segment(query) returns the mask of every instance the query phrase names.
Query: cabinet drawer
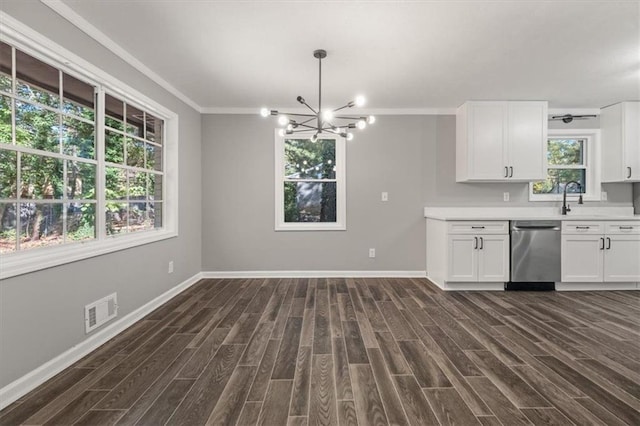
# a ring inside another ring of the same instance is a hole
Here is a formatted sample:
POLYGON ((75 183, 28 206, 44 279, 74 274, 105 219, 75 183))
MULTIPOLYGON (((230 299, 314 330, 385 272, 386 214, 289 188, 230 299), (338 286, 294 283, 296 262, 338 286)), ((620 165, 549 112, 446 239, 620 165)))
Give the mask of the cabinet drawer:
POLYGON ((563 221, 562 224, 562 234, 571 234, 575 235, 580 234, 604 234, 605 230, 603 222, 597 222, 563 221))
POLYGON ((509 221, 453 221, 448 223, 448 233, 453 234, 508 234, 509 226, 509 221))
POLYGON ((606 222, 605 224, 606 234, 640 234, 640 222, 606 222))

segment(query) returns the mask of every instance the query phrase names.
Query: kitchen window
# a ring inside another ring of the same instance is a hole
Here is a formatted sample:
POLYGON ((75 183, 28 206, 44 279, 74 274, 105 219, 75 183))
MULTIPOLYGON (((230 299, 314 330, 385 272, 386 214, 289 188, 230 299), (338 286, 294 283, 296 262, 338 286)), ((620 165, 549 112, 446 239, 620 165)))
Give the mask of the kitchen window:
POLYGON ((597 159, 599 154, 599 130, 563 129, 549 130, 547 142, 547 179, 529 183, 529 201, 561 201, 566 184, 571 181, 579 182, 581 189, 573 183, 567 187, 567 194, 578 194, 581 190, 586 201, 595 201, 600 200, 600 178, 597 159))
POLYGON ((0 42, 0 253, 2 260, 0 276, 4 278, 151 242, 176 235, 177 206, 172 203, 177 191, 176 183, 167 184, 167 165, 171 166, 171 177, 176 180, 174 160, 168 160, 168 152, 176 152, 177 116, 86 63, 81 67, 68 61, 62 63, 53 57, 74 57, 57 45, 45 46, 26 43, 19 35, 14 44, 11 38, 0 42))
POLYGON ((276 132, 275 155, 275 203, 275 231, 294 230, 346 230, 345 163, 345 139, 336 135, 320 135, 316 142, 312 142, 307 135, 301 134, 281 136, 276 132))

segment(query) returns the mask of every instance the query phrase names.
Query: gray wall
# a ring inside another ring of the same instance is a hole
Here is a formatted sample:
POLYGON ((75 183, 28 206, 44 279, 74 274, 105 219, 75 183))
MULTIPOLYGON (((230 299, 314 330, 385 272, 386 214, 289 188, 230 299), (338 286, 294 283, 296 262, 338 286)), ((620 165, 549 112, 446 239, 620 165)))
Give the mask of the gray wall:
MULTIPOLYGON (((358 134, 347 146, 347 231, 325 232, 274 232, 274 121, 257 116, 202 115, 203 211, 203 271, 311 270, 389 270, 393 271, 424 270, 425 247, 423 206, 560 206, 552 202, 529 202, 527 183, 455 183, 455 116, 380 116, 375 125, 358 134), (382 203, 379 196, 382 191, 389 191, 389 202, 382 203), (377 249, 377 259, 367 258, 370 246, 377 249), (503 202, 503 192, 510 192, 510 202, 503 202)), ((602 189, 608 192, 608 202, 588 204, 593 205, 632 205, 632 184, 605 184, 602 189)), ((554 128, 598 127, 597 121, 575 121, 570 125, 551 123, 554 128)))
POLYGON ((4 11, 168 108, 179 114, 179 186, 180 198, 179 221, 179 237, 4 280, 0 284, 0 387, 4 386, 84 340, 84 305, 114 292, 118 292, 119 316, 124 316, 197 273, 201 270, 201 201, 200 149, 201 139, 199 114, 103 48, 38 1, 2 1, 4 11), (175 273, 167 274, 168 260, 175 260, 175 273))

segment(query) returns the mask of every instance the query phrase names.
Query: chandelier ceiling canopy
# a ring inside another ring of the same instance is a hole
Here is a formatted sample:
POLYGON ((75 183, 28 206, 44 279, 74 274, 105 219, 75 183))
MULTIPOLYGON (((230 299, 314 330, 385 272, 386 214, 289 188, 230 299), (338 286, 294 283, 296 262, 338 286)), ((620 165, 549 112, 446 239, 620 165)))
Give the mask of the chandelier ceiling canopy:
POLYGON ((308 108, 312 113, 288 113, 262 108, 261 113, 262 117, 278 116, 278 124, 282 127, 279 132, 281 136, 302 132, 312 132, 310 139, 315 142, 323 132, 336 134, 349 140, 353 139, 353 134, 348 129, 364 129, 367 125, 375 123, 375 117, 371 115, 367 116, 350 116, 342 115, 340 111, 350 108, 363 106, 365 102, 364 96, 356 96, 355 99, 336 109, 322 109, 322 59, 326 58, 327 52, 321 48, 313 52, 313 56, 318 59, 319 65, 318 94, 318 106, 316 110, 308 104, 302 96, 297 96, 297 101, 308 108))

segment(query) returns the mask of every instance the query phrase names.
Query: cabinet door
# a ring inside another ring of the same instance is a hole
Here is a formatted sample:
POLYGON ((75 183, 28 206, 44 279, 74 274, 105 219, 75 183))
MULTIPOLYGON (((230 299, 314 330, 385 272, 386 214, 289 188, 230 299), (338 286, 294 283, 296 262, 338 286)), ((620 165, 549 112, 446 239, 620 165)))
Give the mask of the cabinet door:
POLYGON ((468 178, 472 180, 507 180, 506 161, 506 153, 504 149, 506 141, 507 102, 474 102, 468 104, 468 178))
POLYGON ((640 102, 625 102, 623 105, 623 152, 624 158, 623 165, 624 169, 623 172, 625 181, 640 181, 640 102))
POLYGON ((483 282, 504 282, 509 281, 509 235, 483 235, 479 237, 480 241, 478 253, 478 281, 483 282))
POLYGON ((603 278, 604 251, 603 247, 605 242, 603 235, 562 235, 562 282, 602 282, 603 278))
POLYGON ((547 102, 508 102, 508 138, 507 148, 509 173, 511 180, 541 180, 546 178, 545 162, 547 131, 547 102))
POLYGON ((640 235, 608 235, 606 238, 606 246, 604 252, 604 282, 636 282, 640 281, 640 235))
POLYGON ((477 265, 478 253, 477 247, 478 237, 467 235, 455 235, 449 235, 448 244, 448 272, 447 281, 463 281, 461 282, 477 281, 478 276, 477 273, 478 269, 477 265))

